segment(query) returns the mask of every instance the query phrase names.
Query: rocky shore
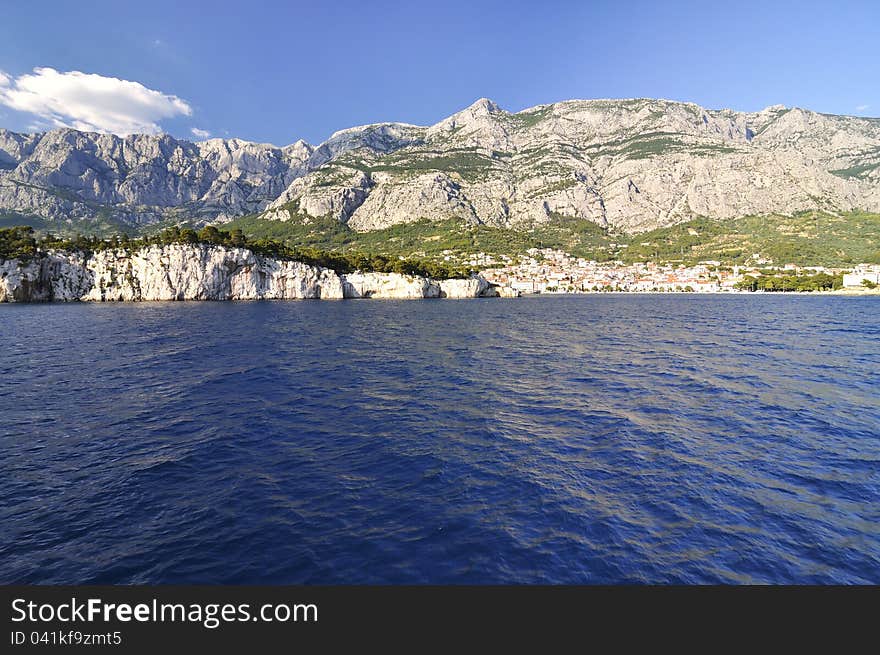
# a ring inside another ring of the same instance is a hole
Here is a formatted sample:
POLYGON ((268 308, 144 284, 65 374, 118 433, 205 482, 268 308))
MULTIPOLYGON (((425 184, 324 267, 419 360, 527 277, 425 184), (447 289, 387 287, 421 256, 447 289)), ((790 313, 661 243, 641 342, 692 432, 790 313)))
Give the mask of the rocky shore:
POLYGON ((0 302, 225 300, 381 298, 385 299, 470 298, 518 295, 512 290, 498 288, 479 275, 464 279, 435 280, 430 278, 392 273, 357 272, 345 274, 295 261, 280 260, 258 255, 248 249, 222 246, 173 244, 147 247, 132 251, 120 248, 91 253, 52 250, 42 251, 28 261, 0 260, 0 302))

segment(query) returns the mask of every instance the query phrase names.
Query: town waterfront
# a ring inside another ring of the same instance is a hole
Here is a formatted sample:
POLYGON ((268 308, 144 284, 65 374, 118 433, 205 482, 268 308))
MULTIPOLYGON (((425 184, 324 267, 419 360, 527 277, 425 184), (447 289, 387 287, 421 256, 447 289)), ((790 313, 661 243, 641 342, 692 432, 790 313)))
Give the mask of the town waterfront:
POLYGON ((519 293, 579 293, 612 292, 662 293, 671 292, 724 293, 764 291, 779 292, 825 292, 836 291, 880 293, 880 265, 867 263, 842 268, 817 265, 776 264, 757 255, 740 265, 710 260, 695 263, 646 261, 627 264, 621 261, 599 262, 575 256, 561 250, 532 248, 515 259, 508 256, 497 258, 481 253, 467 257, 458 264, 479 268, 489 281, 501 287, 508 287, 519 293))

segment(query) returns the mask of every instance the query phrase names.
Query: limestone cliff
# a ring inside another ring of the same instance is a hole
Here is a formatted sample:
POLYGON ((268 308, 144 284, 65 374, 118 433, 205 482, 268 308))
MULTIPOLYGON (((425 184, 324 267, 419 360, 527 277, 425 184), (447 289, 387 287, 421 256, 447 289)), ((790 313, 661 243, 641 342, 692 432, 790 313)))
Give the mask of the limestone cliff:
POLYGON ((0 260, 0 302, 83 301, 241 300, 282 299, 400 298, 477 297, 488 294, 489 285, 481 276, 466 280, 433 281, 426 278, 386 273, 355 273, 340 276, 334 271, 293 261, 278 260, 258 255, 244 248, 181 244, 149 247, 131 252, 121 249, 87 253, 48 250, 40 253, 29 261, 0 260))

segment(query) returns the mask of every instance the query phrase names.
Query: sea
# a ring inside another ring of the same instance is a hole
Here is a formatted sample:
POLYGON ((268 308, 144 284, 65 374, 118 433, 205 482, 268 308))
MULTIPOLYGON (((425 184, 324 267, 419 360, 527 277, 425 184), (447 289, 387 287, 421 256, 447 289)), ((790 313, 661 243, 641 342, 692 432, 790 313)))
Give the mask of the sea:
POLYGON ((598 294, 500 300, 202 302, 3 305, 0 317, 0 583, 73 584, 405 584, 880 583, 880 298, 797 295, 598 294))

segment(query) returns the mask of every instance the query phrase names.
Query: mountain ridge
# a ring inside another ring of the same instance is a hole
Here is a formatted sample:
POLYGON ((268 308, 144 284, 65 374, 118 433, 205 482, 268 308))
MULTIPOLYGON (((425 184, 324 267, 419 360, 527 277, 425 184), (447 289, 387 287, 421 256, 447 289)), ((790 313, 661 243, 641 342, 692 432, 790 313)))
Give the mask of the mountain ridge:
POLYGON ((751 215, 805 211, 880 211, 880 121, 774 105, 757 112, 706 109, 696 104, 646 98, 569 100, 508 112, 486 97, 428 127, 390 121, 341 129, 318 146, 299 140, 282 147, 236 139, 185 140, 166 135, 113 136, 64 128, 44 133, 22 134, 0 129, 0 212, 85 228, 102 220, 134 228, 165 222, 219 223, 248 214, 271 220, 302 221, 331 217, 361 232, 415 221, 458 219, 469 223, 519 229, 564 217, 590 221, 602 227, 634 234, 703 217, 722 220, 751 215))

